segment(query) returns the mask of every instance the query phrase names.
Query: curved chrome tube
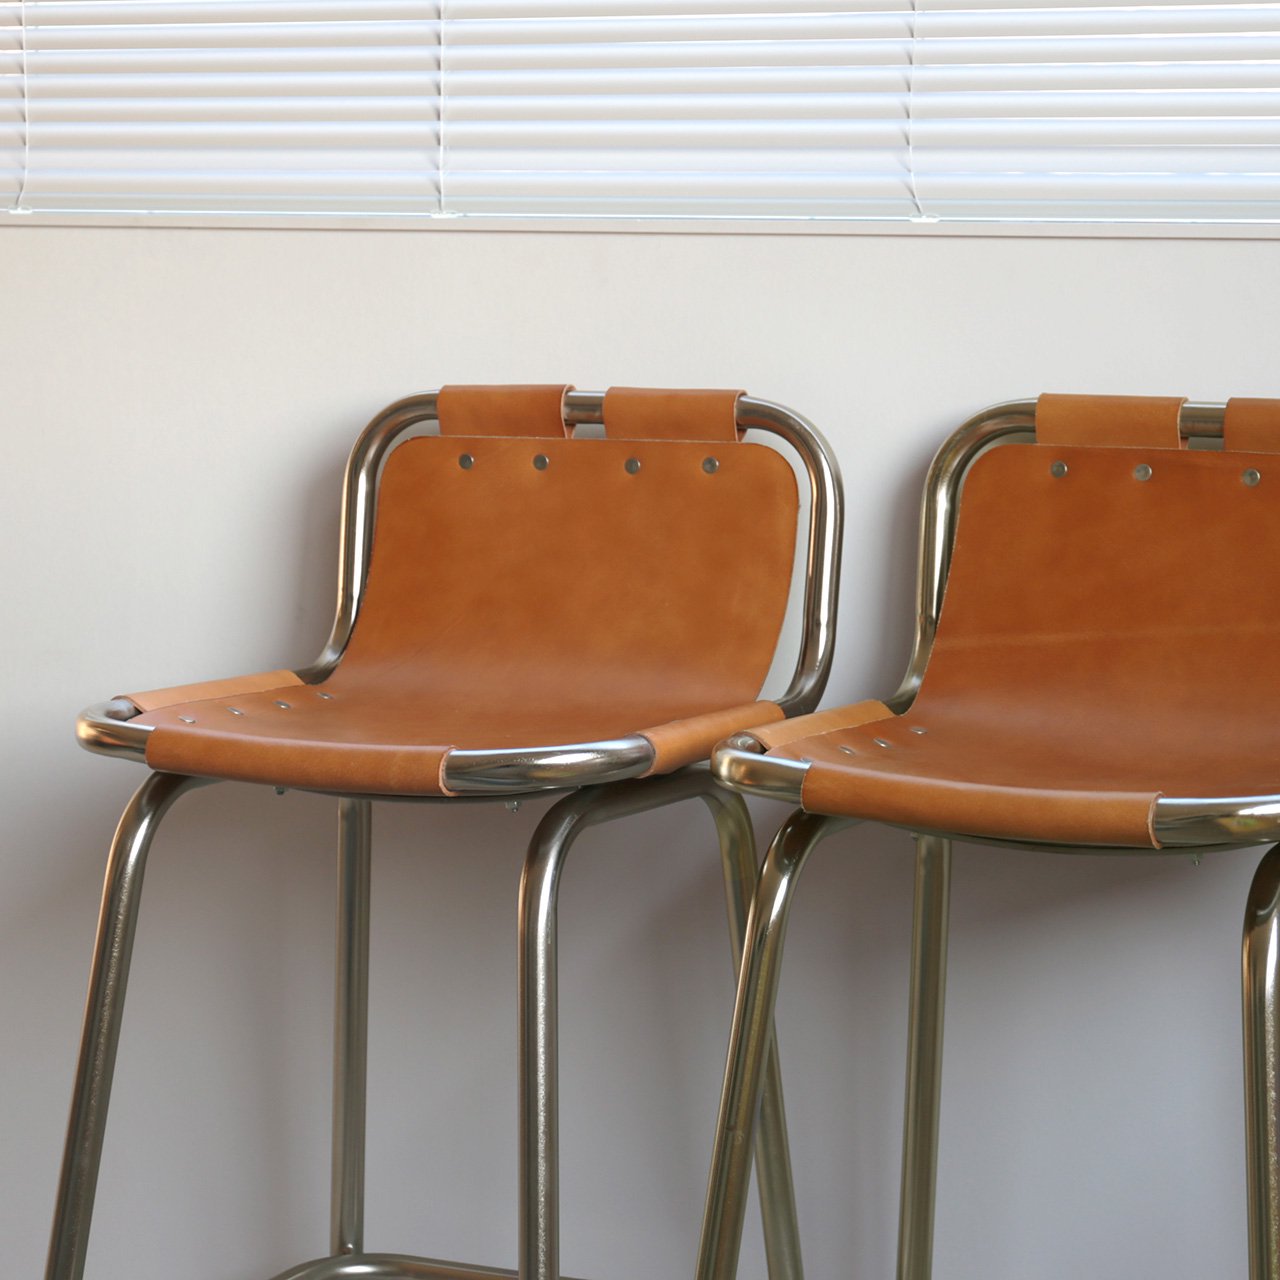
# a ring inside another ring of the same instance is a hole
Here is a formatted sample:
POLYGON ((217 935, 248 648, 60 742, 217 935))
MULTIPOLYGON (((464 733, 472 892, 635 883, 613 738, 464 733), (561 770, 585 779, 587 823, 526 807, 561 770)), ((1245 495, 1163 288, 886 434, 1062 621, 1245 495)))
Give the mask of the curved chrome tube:
POLYGON ((809 763, 764 755, 762 746, 748 735, 737 735, 716 747, 711 756, 711 769, 718 780, 731 790, 745 794, 765 796, 799 805, 804 777, 810 767, 809 763))
POLYGON ((971 418, 949 437, 935 456, 927 473, 920 531, 920 564, 917 585, 916 631, 908 667, 898 690, 885 704, 899 714, 908 709, 919 690, 934 639, 949 569, 961 488, 969 467, 982 452, 997 444, 1034 439, 1035 400, 1023 400, 991 406, 971 418))
POLYGON ((126 699, 118 698, 86 708, 77 719, 76 734, 80 745, 95 753, 136 760, 145 760, 146 739, 152 730, 150 726, 134 725, 128 722, 139 714, 138 709, 126 699))
POLYGON ((299 669, 297 674, 307 683, 317 683, 332 673, 349 640, 364 590, 371 556, 376 508, 376 494, 382 466, 392 449, 418 424, 435 419, 437 412, 435 391, 405 398, 385 408, 367 426, 352 449, 345 472, 340 530, 338 603, 330 636, 318 658, 310 666, 299 669))
POLYGON ((1202 799, 1160 797, 1156 803, 1152 829, 1162 847, 1198 847, 1227 844, 1240 845, 1268 843, 1280 840, 1280 795, 1202 799))
POLYGON ((443 781, 448 790, 460 795, 559 789, 616 781, 644 774, 652 765, 655 757, 654 747, 646 738, 636 736, 616 740, 542 747, 492 750, 453 750, 445 758, 443 781))
POLYGON ((815 708, 825 690, 833 656, 843 532, 843 490, 838 466, 824 437, 807 419, 771 402, 743 396, 738 403, 738 423, 744 428, 758 427, 782 438, 795 450, 804 465, 810 486, 810 508, 806 552, 807 573, 804 586, 801 639, 791 683, 777 701, 787 717, 806 713, 815 708))

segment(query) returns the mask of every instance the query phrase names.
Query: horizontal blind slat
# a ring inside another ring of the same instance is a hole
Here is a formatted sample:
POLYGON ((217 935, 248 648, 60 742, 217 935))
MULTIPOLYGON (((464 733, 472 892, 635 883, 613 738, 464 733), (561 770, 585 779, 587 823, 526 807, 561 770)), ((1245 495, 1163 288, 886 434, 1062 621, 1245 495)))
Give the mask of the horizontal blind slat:
POLYGON ((429 0, 26 0, 0 0, 0 198, 17 196, 26 144, 31 143, 24 207, 71 210, 392 211, 608 216, 909 218, 923 209, 938 216, 1127 218, 1219 209, 1229 219, 1280 211, 1280 3, 1084 4, 1061 0, 915 0, 847 0, 449 0, 445 12, 429 0))

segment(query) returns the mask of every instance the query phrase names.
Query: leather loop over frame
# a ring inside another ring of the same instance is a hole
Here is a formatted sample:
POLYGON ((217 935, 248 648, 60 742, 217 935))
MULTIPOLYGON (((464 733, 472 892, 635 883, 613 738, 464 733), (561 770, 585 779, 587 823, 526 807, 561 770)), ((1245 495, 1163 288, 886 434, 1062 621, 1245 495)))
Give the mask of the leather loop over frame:
POLYGON ((677 390, 619 387, 612 387, 605 393, 603 414, 606 437, 618 440, 674 440, 736 443, 743 435, 736 421, 736 405, 743 392, 739 390, 677 390))
POLYGON ((1280 399, 1233 398, 1227 401, 1223 422, 1223 446, 1226 450, 1246 452, 1280 452, 1280 399))
POLYGON ((1178 420, 1185 397, 1164 397, 1044 394, 1038 398, 1036 412, 1036 438, 1038 443, 1067 446, 1139 447, 1176 449, 1182 447, 1178 420))
POLYGON ((437 396, 437 414, 440 435, 472 437, 487 436, 545 438, 563 438, 572 433, 564 417, 564 397, 573 387, 568 385, 454 385, 441 388, 437 396))

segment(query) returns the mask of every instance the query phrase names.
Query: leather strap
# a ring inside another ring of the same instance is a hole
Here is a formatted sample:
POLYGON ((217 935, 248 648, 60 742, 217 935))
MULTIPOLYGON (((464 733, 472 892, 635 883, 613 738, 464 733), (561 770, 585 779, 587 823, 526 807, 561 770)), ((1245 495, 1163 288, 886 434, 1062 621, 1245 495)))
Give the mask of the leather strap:
POLYGON ((1233 398, 1227 401, 1223 425, 1224 448, 1231 451, 1254 452, 1280 452, 1280 400, 1272 399, 1233 398))
POLYGON ((294 672, 287 670, 276 670, 257 674, 197 683, 123 695, 143 713, 168 706, 264 692, 288 686, 299 686, 302 682, 294 672))
POLYGON ((783 711, 774 702, 760 701, 754 703, 671 722, 642 733, 655 749, 655 760, 647 774, 668 773, 693 762, 706 759, 717 742, 749 726, 783 719, 783 711))
POLYGON ((452 385, 441 388, 437 396, 437 414, 440 435, 473 437, 486 436, 548 438, 562 438, 572 433, 564 420, 564 395, 573 388, 569 385, 452 385))
POLYGON ((770 752, 793 742, 835 731, 893 718, 893 713, 880 701, 867 700, 853 704, 829 709, 747 731, 770 752))
POLYGON ((1163 448, 1176 449, 1182 446, 1179 428, 1179 417, 1185 397, 1102 396, 1047 394, 1039 396, 1036 411, 1036 438, 1038 443, 1067 446, 1083 445, 1095 446, 1163 448))
POLYGON ((603 413, 606 437, 619 440, 668 440, 734 442, 742 437, 736 419, 737 401, 744 392, 737 390, 673 390, 621 387, 612 387, 605 393, 603 413))

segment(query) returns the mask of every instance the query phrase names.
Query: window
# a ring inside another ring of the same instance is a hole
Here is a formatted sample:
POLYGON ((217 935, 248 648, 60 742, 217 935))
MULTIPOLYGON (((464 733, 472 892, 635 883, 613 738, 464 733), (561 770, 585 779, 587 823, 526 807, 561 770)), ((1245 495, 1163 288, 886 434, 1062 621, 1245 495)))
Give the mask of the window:
POLYGON ((370 219, 670 219, 1000 223, 1009 221, 1270 223, 1280 221, 1280 3, 1043 3, 1038 0, 284 0, 0 0, 0 76, 4 77, 0 193, 12 221, 27 215, 359 216, 370 219))

